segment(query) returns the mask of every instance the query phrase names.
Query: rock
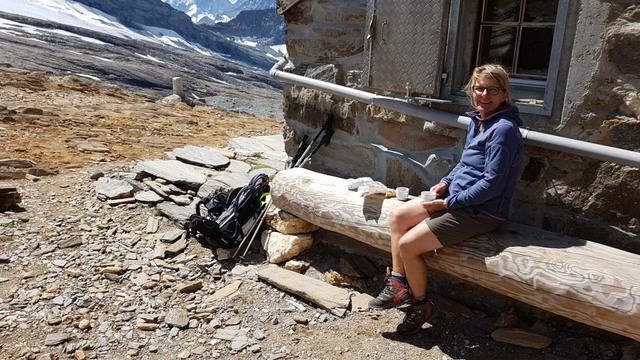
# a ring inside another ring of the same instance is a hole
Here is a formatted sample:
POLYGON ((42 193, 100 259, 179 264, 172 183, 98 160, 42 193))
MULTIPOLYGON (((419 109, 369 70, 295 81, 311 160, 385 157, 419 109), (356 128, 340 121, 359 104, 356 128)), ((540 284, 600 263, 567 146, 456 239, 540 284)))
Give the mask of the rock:
POLYGON ((297 324, 308 325, 309 322, 308 318, 301 316, 297 315, 293 317, 293 319, 297 324))
POLYGON ((144 320, 138 319, 136 323, 136 328, 140 330, 147 331, 153 331, 157 330, 160 326, 160 324, 154 323, 145 322, 144 320))
POLYGON ((339 267, 340 273, 350 277, 362 278, 363 276, 356 270, 354 265, 350 262, 351 261, 344 256, 340 258, 339 263, 339 267))
POLYGON ((94 186, 97 197, 101 200, 104 201, 108 199, 116 199, 127 198, 131 196, 133 191, 133 187, 128 183, 126 181, 103 177, 94 182, 94 186))
POLYGON ((447 298, 443 296, 436 296, 433 301, 440 312, 454 316, 462 316, 468 319, 472 318, 476 315, 473 311, 464 305, 447 298))
POLYGON ((145 203, 152 203, 152 204, 160 202, 164 200, 163 197, 162 197, 155 192, 150 190, 136 193, 134 196, 136 201, 137 201, 145 203))
POLYGON ((145 273, 138 273, 131 277, 131 282, 138 286, 141 286, 150 281, 150 276, 145 273))
POLYGON ((92 140, 94 141, 84 141, 77 144, 76 146, 79 151, 86 152, 108 153, 110 150, 103 142, 92 140))
POLYGON ((203 185, 207 179, 205 174, 202 169, 194 166, 183 163, 177 160, 151 160, 138 162, 134 169, 135 171, 149 174, 166 180, 172 183, 182 185, 196 189, 203 185))
POLYGON ((182 103, 182 99, 179 95, 175 94, 173 94, 168 96, 167 96, 162 99, 157 101, 158 103, 165 104, 175 104, 182 103))
POLYGON ((25 176, 25 179, 34 182, 36 182, 40 180, 40 177, 32 175, 27 173, 25 176))
POLYGON ((154 233, 156 233, 159 227, 159 220, 158 218, 154 216, 150 216, 147 221, 147 223, 144 231, 149 234, 154 233))
POLYGON ((117 206, 123 204, 131 204, 136 202, 136 199, 133 197, 127 197, 129 198, 114 199, 110 199, 106 201, 108 205, 113 206, 117 206))
POLYGON ((29 115, 43 115, 44 113, 45 112, 41 109, 37 108, 25 108, 22 112, 22 114, 29 115))
POLYGON ((269 267, 258 272, 258 278, 271 284, 287 292, 301 297, 321 307, 341 316, 343 315, 350 302, 350 296, 348 290, 332 286, 324 282, 290 271, 282 269, 274 265, 270 265, 269 267))
POLYGON ((551 344, 552 340, 551 338, 521 329, 511 328, 501 328, 492 332, 491 336, 495 341, 507 343, 523 347, 538 349, 543 349, 547 347, 551 344))
POLYGON ((81 330, 87 330, 91 328, 91 324, 90 320, 86 319, 81 319, 78 324, 78 328, 81 330))
POLYGON ((242 284, 242 280, 237 280, 233 282, 216 291, 215 293, 207 297, 206 302, 209 303, 213 303, 221 299, 228 297, 238 291, 242 284))
POLYGON ((285 269, 299 273, 303 273, 309 268, 310 264, 311 263, 303 261, 295 260, 290 260, 285 263, 284 267, 285 269))
POLYGON ((166 248, 166 254, 171 255, 175 255, 180 253, 186 249, 187 245, 187 241, 185 238, 181 238, 181 239, 170 245, 166 248))
POLYGON ((362 256, 345 255, 349 261, 360 274, 364 275, 365 278, 370 278, 375 276, 379 274, 378 270, 366 257, 362 256))
POLYGON ((199 189, 197 193, 197 197, 203 198, 210 194, 214 194, 219 192, 246 185, 250 182, 250 176, 246 173, 229 173, 225 172, 218 175, 215 175, 207 180, 199 189))
POLYGON ((495 328, 502 328, 506 327, 515 328, 520 324, 520 320, 517 315, 515 308, 510 308, 509 310, 502 312, 494 324, 495 328))
POLYGON ((104 173, 100 171, 99 171, 90 175, 90 179, 92 180, 96 180, 104 176, 104 173))
POLYGON ((83 350, 76 350, 74 353, 74 358, 77 360, 85 360, 88 358, 83 350))
POLYGON ((260 341, 265 339, 266 337, 266 336, 263 330, 258 328, 254 330, 254 334, 253 335, 256 340, 260 340, 260 341))
POLYGON ((270 177, 274 176, 277 172, 277 170, 271 168, 265 167, 267 168, 260 168, 252 170, 249 173, 249 177, 251 177, 251 178, 258 174, 264 174, 270 177))
POLYGON ((219 152, 212 149, 188 145, 182 148, 178 148, 167 154, 169 156, 189 164, 215 169, 221 169, 226 167, 230 164, 229 158, 225 157, 219 152))
POLYGON ((242 329, 237 329, 233 327, 226 328, 217 329, 213 336, 213 337, 217 339, 229 341, 248 341, 247 331, 242 329))
POLYGON ((251 165, 250 165, 243 161, 235 160, 230 160, 230 164, 228 166, 225 170, 228 172, 235 173, 248 173, 251 169, 251 165))
POLYGON ((249 345, 248 341, 244 340, 234 340, 232 341, 231 342, 230 347, 232 351, 239 352, 243 350, 245 348, 249 346, 249 345))
POLYGON ((355 312, 364 312, 369 310, 369 301, 370 301, 374 299, 371 295, 364 293, 360 293, 351 298, 351 310, 355 312))
POLYGON ((183 196, 169 195, 169 197, 172 201, 178 205, 183 205, 181 206, 188 205, 192 202, 190 201, 192 201, 190 197, 182 195, 183 196))
POLYGON ((169 202, 163 202, 157 205, 157 209, 165 216, 171 220, 181 225, 186 225, 191 214, 195 214, 195 204, 188 206, 179 206, 173 203, 169 202))
POLYGON ((0 167, 5 166, 3 167, 22 168, 31 168, 35 166, 37 164, 33 161, 28 159, 0 159, 0 167))
POLYGON ((273 227, 277 231, 283 234, 293 234, 308 233, 319 230, 319 227, 282 210, 273 206, 272 206, 267 213, 265 220, 269 226, 273 227))
MULTIPOLYGON (((274 149, 269 146, 265 145, 260 139, 247 137, 239 137, 237 138, 233 138, 229 140, 229 147, 233 149, 237 153, 244 156, 254 156, 259 155, 263 153, 270 152, 274 152, 274 149)), ((284 144, 284 139, 280 141, 284 144)))
POLYGON ((54 346, 59 345, 68 341, 69 341, 69 338, 67 334, 63 333, 52 333, 54 334, 50 334, 46 337, 44 345, 47 346, 54 346))
POLYGON ((78 238, 72 238, 64 240, 63 240, 57 243, 57 247, 60 249, 64 249, 78 246, 82 245, 82 239, 78 238))
MULTIPOLYGON (((166 185, 161 184, 156 181, 146 179, 142 182, 146 185, 154 192, 164 198, 168 198, 170 190, 166 185)), ((156 179, 159 180, 161 179, 156 179)))
POLYGON ((179 239, 185 234, 185 230, 181 229, 170 229, 163 234, 160 240, 164 242, 173 243, 179 239))
POLYGON ((192 282, 184 283, 179 285, 176 289, 177 292, 182 293, 190 293, 194 292, 203 288, 203 284, 202 281, 194 281, 192 282))
POLYGON ((313 245, 313 236, 309 234, 287 235, 271 231, 267 231, 262 233, 262 245, 267 254, 268 261, 271 263, 280 263, 293 258, 309 248, 313 245))
POLYGON ((170 326, 174 326, 178 328, 183 329, 187 327, 189 323, 189 315, 187 311, 183 309, 172 309, 167 312, 164 322, 170 326))
POLYGON ((124 273, 124 269, 122 267, 118 266, 108 266, 110 267, 106 267, 101 270, 101 273, 106 274, 113 274, 120 275, 124 273))

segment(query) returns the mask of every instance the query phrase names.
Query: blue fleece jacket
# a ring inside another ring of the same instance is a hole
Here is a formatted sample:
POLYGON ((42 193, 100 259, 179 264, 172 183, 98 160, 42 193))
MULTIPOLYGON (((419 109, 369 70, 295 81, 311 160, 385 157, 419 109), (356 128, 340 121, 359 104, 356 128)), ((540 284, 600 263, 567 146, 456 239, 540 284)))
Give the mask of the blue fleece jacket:
POLYGON ((506 220, 508 218, 510 203, 522 168, 523 148, 523 142, 519 127, 522 123, 518 115, 516 106, 499 111, 485 119, 480 119, 479 112, 470 112, 466 114, 472 119, 469 125, 465 146, 459 162, 450 173, 441 181, 448 184, 449 195, 445 199, 448 209, 471 207, 493 217, 506 220), (480 123, 484 123, 484 130, 480 132, 480 123))

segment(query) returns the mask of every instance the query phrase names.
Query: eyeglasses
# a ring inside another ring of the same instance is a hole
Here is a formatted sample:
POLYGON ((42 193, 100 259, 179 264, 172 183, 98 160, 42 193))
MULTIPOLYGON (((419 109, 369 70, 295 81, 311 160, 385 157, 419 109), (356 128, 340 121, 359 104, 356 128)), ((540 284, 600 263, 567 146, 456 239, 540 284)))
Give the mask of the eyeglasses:
POLYGON ((473 86, 472 89, 477 95, 482 95, 485 91, 490 95, 497 95, 504 90, 498 87, 487 87, 473 86))

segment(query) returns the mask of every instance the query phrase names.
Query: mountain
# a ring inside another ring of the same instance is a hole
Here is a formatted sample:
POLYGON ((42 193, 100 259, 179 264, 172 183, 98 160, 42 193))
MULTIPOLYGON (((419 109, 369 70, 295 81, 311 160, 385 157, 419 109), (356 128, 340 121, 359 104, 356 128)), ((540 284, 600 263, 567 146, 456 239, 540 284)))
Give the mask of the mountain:
POLYGON ((265 9, 263 10, 246 10, 241 12, 233 19, 225 23, 219 23, 212 25, 208 25, 213 31, 223 35, 243 38, 264 39, 263 42, 271 45, 284 44, 285 40, 284 35, 284 20, 282 16, 277 15, 274 9, 265 9))
POLYGON ((188 94, 203 97, 211 95, 250 99, 260 98, 278 99, 281 86, 264 71, 275 63, 263 49, 239 44, 203 26, 194 24, 188 16, 157 0, 140 0, 133 2, 126 0, 29 0, 25 1, 0 1, 0 65, 63 75, 81 75, 100 81, 136 87, 146 92, 165 94, 171 89, 171 77, 183 76, 188 94))
POLYGON ((132 2, 125 0, 75 0, 78 2, 99 10, 116 17, 124 25, 135 28, 141 25, 172 30, 186 39, 201 45, 215 52, 227 55, 233 58, 264 69, 268 69, 272 66, 271 61, 261 53, 253 49, 240 46, 203 26, 194 24, 187 15, 158 0, 139 0, 132 2))
POLYGON ((190 16, 193 22, 199 24, 212 24, 229 21, 237 16, 241 12, 247 10, 275 9, 275 0, 236 0, 232 1, 228 0, 161 0, 166 3, 190 16))

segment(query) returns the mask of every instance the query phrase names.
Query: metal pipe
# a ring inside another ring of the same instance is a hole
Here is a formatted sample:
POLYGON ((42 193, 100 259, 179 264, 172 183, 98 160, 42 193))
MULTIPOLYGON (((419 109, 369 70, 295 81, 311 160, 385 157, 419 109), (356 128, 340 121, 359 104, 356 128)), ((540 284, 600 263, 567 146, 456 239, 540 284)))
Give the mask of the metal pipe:
MULTIPOLYGON (((465 116, 460 116, 444 111, 413 105, 402 99, 382 96, 376 94, 302 76, 280 70, 288 60, 283 58, 271 68, 270 73, 271 77, 282 82, 325 92, 376 106, 426 120, 466 130, 471 119, 465 116)), ((526 144, 548 149, 572 154, 609 162, 640 168, 640 153, 633 151, 557 136, 525 129, 520 129, 526 144)))

